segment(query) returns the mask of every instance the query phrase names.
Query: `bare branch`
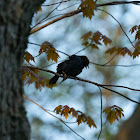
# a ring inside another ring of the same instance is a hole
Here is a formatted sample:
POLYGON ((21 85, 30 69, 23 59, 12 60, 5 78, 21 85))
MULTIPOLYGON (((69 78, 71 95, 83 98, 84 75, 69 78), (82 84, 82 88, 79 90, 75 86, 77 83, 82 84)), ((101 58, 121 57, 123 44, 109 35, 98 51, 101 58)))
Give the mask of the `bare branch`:
MULTIPOLYGON (((109 61, 104 64, 100 64, 92 62, 89 63, 99 66, 108 67, 118 67, 116 66, 123 67, 129 67, 140 66, 140 64, 124 65, 106 65, 113 60, 116 56, 115 54, 109 61)), ((61 53, 67 56, 71 56, 70 55, 66 53, 56 49, 56 51, 61 53)), ((89 46, 86 47, 73 54, 74 55, 88 48, 89 46)), ((37 46, 41 46, 41 45, 36 43, 30 42, 27 43, 32 44, 37 46)), ((53 63, 51 64, 44 67, 47 67, 52 65, 57 63, 53 63)), ((34 57, 36 57, 40 56, 38 55, 36 56, 34 57)))
POLYGON ((65 18, 73 16, 83 11, 80 9, 74 11, 64 14, 64 15, 57 18, 41 26, 30 31, 29 35, 30 33, 30 35, 48 26, 56 22, 65 18))
POLYGON ((64 0, 61 0, 61 1, 53 10, 49 12, 47 16, 44 18, 31 28, 32 29, 41 23, 48 17, 60 6, 63 1, 64 0))
POLYGON ((113 1, 115 2, 110 2, 101 4, 97 4, 97 7, 108 6, 112 6, 126 4, 131 4, 140 5, 140 1, 113 1))
MULTIPOLYGON (((56 51, 61 53, 67 56, 71 56, 66 53, 59 50, 55 49, 56 51)), ((34 42, 29 42, 27 43, 32 44, 37 46, 41 46, 41 44, 33 43, 34 42)), ((40 55, 40 54, 36 56, 34 57, 36 57, 40 55)))
MULTIPOLYGON (((45 24, 41 26, 31 30, 29 34, 31 35, 32 34, 50 25, 62 19, 73 16, 77 14, 82 12, 82 9, 79 9, 68 13, 66 13, 63 15, 45 24)), ((117 2, 119 1, 113 1, 115 2, 111 2, 102 4, 96 4, 96 9, 97 7, 106 6, 114 5, 127 4, 132 4, 139 5, 140 3, 140 1, 134 1, 126 2, 128 1, 123 1, 117 2)), ((48 6, 58 4, 63 2, 59 2, 57 3, 52 4, 48 5, 45 6, 48 6)), ((66 2, 70 1, 68 0, 69 1, 64 1, 66 2)))
POLYGON ((73 54, 75 55, 88 48, 89 46, 90 45, 87 46, 84 48, 73 54))
POLYGON ((102 65, 106 65, 112 61, 117 55, 116 53, 109 61, 102 65))
POLYGON ((76 132, 70 127, 60 118, 56 116, 49 112, 40 105, 34 101, 30 99, 24 95, 23 96, 24 98, 30 101, 35 104, 43 110, 50 115, 54 117, 64 124, 66 126, 74 133, 82 139, 85 140, 85 139, 76 132))
POLYGON ((101 118, 101 129, 97 140, 99 140, 100 136, 102 132, 102 125, 103 127, 102 122, 102 111, 103 113, 102 108, 102 91, 100 87, 98 85, 99 91, 100 89, 101 102, 101 110, 100 114, 101 118))
POLYGON ((96 9, 102 11, 107 14, 111 16, 119 25, 121 29, 125 35, 128 39, 132 46, 134 48, 138 51, 140 52, 133 44, 132 42, 124 30, 122 26, 118 20, 111 14, 107 12, 106 11, 101 9, 96 9))
POLYGON ((75 3, 62 9, 58 9, 57 7, 57 11, 62 11, 74 6, 80 3, 81 2, 76 2, 78 3, 75 3))
MULTIPOLYGON (((131 101, 135 103, 140 104, 140 102, 134 101, 136 100, 131 99, 128 97, 114 90, 107 88, 107 86, 118 87, 120 87, 130 89, 134 91, 140 91, 140 90, 134 89, 127 87, 123 86, 111 85, 107 85, 99 84, 95 82, 83 79, 78 77, 74 77, 68 76, 69 79, 72 79, 85 82, 88 83, 90 83, 97 86, 101 87, 105 89, 113 92, 131 101)), ((47 72, 54 74, 60 77, 64 78, 64 76, 58 73, 54 72, 53 71, 40 68, 36 67, 27 66, 23 66, 21 67, 33 68, 31 69, 36 69, 47 72)))
POLYGON ((51 6, 62 3, 72 1, 70 0, 65 0, 67 1, 53 3, 51 4, 45 5, 41 5, 44 6, 51 6))
POLYGON ((112 65, 100 64, 92 62, 89 63, 99 66, 108 67, 129 67, 140 66, 140 64, 136 64, 128 65, 112 65))

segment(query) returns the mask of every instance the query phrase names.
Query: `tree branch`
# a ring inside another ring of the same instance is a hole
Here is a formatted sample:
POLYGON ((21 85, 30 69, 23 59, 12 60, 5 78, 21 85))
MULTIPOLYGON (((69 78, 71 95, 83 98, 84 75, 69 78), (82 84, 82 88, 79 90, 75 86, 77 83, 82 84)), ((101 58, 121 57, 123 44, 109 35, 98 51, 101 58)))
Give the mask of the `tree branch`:
POLYGON ((112 6, 126 4, 131 4, 140 5, 140 1, 113 1, 115 2, 110 2, 101 4, 97 4, 97 7, 108 6, 112 6))
POLYGON ((102 111, 103 113, 102 108, 102 91, 100 87, 98 86, 100 92, 101 100, 101 110, 100 114, 101 120, 101 129, 97 140, 99 140, 100 136, 102 132, 102 125, 103 127, 102 122, 102 111))
POLYGON ((48 26, 62 19, 73 16, 83 11, 80 9, 79 9, 65 14, 64 15, 57 18, 41 26, 30 31, 29 35, 30 33, 30 35, 48 26))
MULTIPOLYGON (((74 77, 68 76, 69 79, 72 79, 85 82, 90 83, 94 85, 98 86, 110 91, 115 93, 131 101, 135 103, 140 104, 140 102, 134 101, 136 100, 131 99, 128 97, 114 90, 107 88, 107 86, 116 87, 118 87, 130 89, 134 91, 140 91, 140 90, 134 89, 127 87, 123 86, 111 85, 107 85, 99 84, 95 82, 83 79, 78 77, 74 77)), ((36 67, 26 66, 21 66, 24 67, 34 69, 36 69, 47 72, 54 74, 60 77, 64 78, 64 76, 58 73, 54 72, 53 71, 40 68, 36 67)))
POLYGON ((65 0, 67 1, 53 3, 52 4, 44 5, 41 6, 52 6, 58 4, 68 2, 72 0, 65 0))
POLYGON ((31 28, 31 30, 41 23, 48 17, 60 6, 63 1, 64 0, 61 0, 61 1, 53 10, 48 13, 48 15, 44 18, 31 28))
POLYGON ((133 44, 132 42, 124 30, 122 26, 118 20, 111 14, 106 11, 101 9, 96 9, 99 10, 111 16, 119 25, 121 29, 131 44, 133 48, 134 48, 138 51, 140 52, 133 44))
MULTIPOLYGON (((73 16, 77 14, 82 12, 82 9, 79 9, 68 13, 66 13, 63 15, 45 24, 41 26, 30 31, 29 35, 30 33, 30 35, 48 26, 62 19, 73 16)), ((113 1, 115 2, 111 2, 102 4, 96 4, 96 9, 98 7, 115 5, 126 4, 132 4, 139 5, 140 3, 140 1, 132 1, 126 2, 128 1, 123 1, 117 2, 119 1, 113 1)), ((60 1, 59 3, 61 3, 60 1)), ((51 3, 50 5, 52 5, 51 3)))
MULTIPOLYGON (((61 53, 69 57, 69 56, 71 56, 66 53, 59 50, 55 49, 56 51, 61 53)), ((42 45, 36 43, 30 42, 27 43, 35 45, 38 46, 40 46, 41 48, 42 45)), ((36 56, 33 57, 38 57, 40 54, 36 56)))
POLYGON ((35 104, 43 110, 50 115, 54 117, 64 124, 66 126, 74 133, 82 139, 85 140, 85 139, 76 132, 70 127, 60 118, 56 116, 49 112, 40 105, 34 101, 30 99, 24 95, 23 96, 24 98, 30 101, 35 104))

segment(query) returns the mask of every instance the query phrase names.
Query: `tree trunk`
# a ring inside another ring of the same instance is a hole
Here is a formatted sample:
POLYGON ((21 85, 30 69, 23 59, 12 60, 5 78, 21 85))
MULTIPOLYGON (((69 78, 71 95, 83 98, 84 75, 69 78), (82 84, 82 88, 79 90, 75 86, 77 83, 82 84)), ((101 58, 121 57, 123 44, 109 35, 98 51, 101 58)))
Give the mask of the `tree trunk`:
POLYGON ((23 104, 23 96, 21 73, 21 66, 23 59, 24 52, 27 46, 28 35, 30 30, 30 26, 33 14, 39 7, 40 5, 44 0, 33 0, 35 1, 29 0, 0 0, 0 140, 26 140, 30 139, 30 127, 28 121, 26 117, 26 113, 23 104))
POLYGON ((115 137, 113 140, 139 140, 140 138, 140 105, 138 105, 132 116, 123 124, 119 132, 115 137))

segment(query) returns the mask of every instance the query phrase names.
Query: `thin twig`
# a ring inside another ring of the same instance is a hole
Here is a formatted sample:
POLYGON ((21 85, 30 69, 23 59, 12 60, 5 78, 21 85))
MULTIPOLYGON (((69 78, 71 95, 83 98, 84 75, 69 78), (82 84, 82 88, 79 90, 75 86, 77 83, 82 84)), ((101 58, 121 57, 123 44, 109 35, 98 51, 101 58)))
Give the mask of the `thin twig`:
MULTIPOLYGON (((52 6, 57 4, 62 3, 62 2, 57 2, 55 3, 54 3, 46 5, 41 5, 44 6, 52 6)), ((64 2, 68 2, 72 0, 65 0, 67 1, 63 1, 63 4, 64 2)))
POLYGON ((131 4, 140 5, 140 1, 113 1, 115 2, 110 2, 101 4, 97 4, 97 7, 108 6, 112 6, 126 4, 131 4))
POLYGON ((121 29, 131 44, 133 48, 137 49, 136 50, 140 52, 133 44, 132 42, 124 30, 122 26, 118 20, 111 14, 108 12, 104 10, 100 9, 97 8, 97 10, 101 11, 111 16, 119 25, 121 29))
POLYGON ((71 7, 80 3, 81 2, 76 2, 78 3, 75 3, 69 6, 62 9, 58 9, 57 7, 57 11, 62 11, 67 9, 71 7))
POLYGON ((101 118, 101 129, 97 140, 99 140, 100 136, 102 132, 102 125, 103 127, 102 122, 102 91, 100 87, 98 85, 98 87, 100 91, 101 103, 101 110, 100 114, 101 118))
POLYGON ((61 1, 52 11, 48 13, 48 15, 36 24, 30 29, 32 29, 41 23, 48 17, 60 6, 63 1, 64 0, 61 0, 61 1))
MULTIPOLYGON (((82 9, 79 9, 68 13, 66 13, 63 15, 45 24, 41 26, 31 30, 30 33, 30 35, 48 26, 56 22, 65 18, 73 16, 82 12, 82 9)), ((134 4, 139 5, 140 3, 140 1, 132 1, 128 2, 124 1, 117 2, 119 1, 115 1, 113 2, 101 4, 96 4, 96 9, 97 7, 106 6, 113 5, 128 4, 134 4)), ((52 4, 48 5, 48 6, 53 5, 57 4, 56 3, 52 4)), ((58 2, 57 5, 59 3, 61 2, 58 2)))
POLYGON ((66 126, 74 133, 82 139, 85 140, 85 139, 76 132, 70 127, 60 118, 56 116, 49 112, 40 105, 34 101, 30 99, 24 95, 23 96, 23 97, 35 104, 39 107, 50 115, 54 117, 60 121, 66 126))
MULTIPOLYGON (((89 63, 99 66, 108 67, 119 67, 117 66, 122 67, 129 67, 140 66, 140 64, 126 65, 106 65, 113 60, 116 55, 114 55, 109 61, 104 64, 100 64, 92 62, 89 63)), ((61 53, 67 56, 71 56, 66 53, 56 49, 56 51, 61 53)), ((73 54, 74 55, 88 48, 89 46, 86 47, 73 54)), ((35 43, 31 42, 27 42, 30 44, 37 45, 37 46, 41 46, 42 45, 35 43)), ((54 64, 55 64, 57 63, 53 63, 44 67, 48 67, 54 64)), ((40 56, 38 55, 34 57, 40 56)))
POLYGON ((117 55, 116 53, 109 61, 102 65, 106 65, 112 61, 117 55))
POLYGON ((77 55, 76 54, 81 52, 82 51, 88 48, 89 46, 88 44, 88 46, 80 50, 73 54, 73 55, 77 55))
POLYGON ((129 87, 117 85, 104 85, 102 86, 111 87, 116 87, 123 88, 134 91, 140 91, 140 89, 134 89, 129 87))
MULTIPOLYGON (((127 67, 127 68, 131 67, 140 66, 140 64, 126 65, 109 65, 99 64, 91 62, 90 63, 98 66, 107 67, 125 67, 123 68, 127 67)), ((51 66, 57 63, 53 63, 42 67, 43 68, 51 66)), ((61 60, 60 63, 62 62, 61 60)))
POLYGON ((100 86, 105 89, 113 92, 129 100, 135 103, 140 104, 140 102, 138 102, 122 94, 114 90, 108 88, 104 86, 100 86))
POLYGON ((73 16, 83 11, 80 9, 77 10, 73 11, 65 14, 47 23, 41 26, 31 30, 29 34, 31 35, 32 34, 50 25, 56 22, 65 18, 73 16))
MULTIPOLYGON (((66 55, 67 56, 71 56, 66 53, 59 50, 55 49, 56 51, 66 55)), ((32 44, 37 46, 41 46, 41 44, 33 43, 34 42, 29 42, 27 43, 32 44)), ((37 57, 41 54, 38 55, 34 57, 37 57)))
POLYGON ((140 64, 136 64, 128 65, 108 65, 100 64, 92 62, 89 63, 99 66, 108 67, 129 67, 140 66, 140 64))

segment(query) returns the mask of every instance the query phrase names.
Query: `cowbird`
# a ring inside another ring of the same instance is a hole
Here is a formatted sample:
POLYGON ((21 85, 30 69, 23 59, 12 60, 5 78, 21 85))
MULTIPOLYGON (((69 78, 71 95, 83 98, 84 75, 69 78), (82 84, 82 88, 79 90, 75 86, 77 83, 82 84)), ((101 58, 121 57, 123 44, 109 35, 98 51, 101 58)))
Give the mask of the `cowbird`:
MULTIPOLYGON (((88 67, 89 63, 89 61, 87 57, 85 56, 81 56, 74 55, 70 56, 68 60, 63 61, 62 63, 58 64, 57 69, 57 73, 62 74, 64 74, 66 76, 70 76, 75 77, 82 72, 82 71, 84 67, 88 67)), ((60 76, 56 75, 54 77, 50 79, 49 84, 52 85, 56 83, 59 77, 60 76)), ((63 80, 64 81, 66 78, 63 79, 63 80)))

